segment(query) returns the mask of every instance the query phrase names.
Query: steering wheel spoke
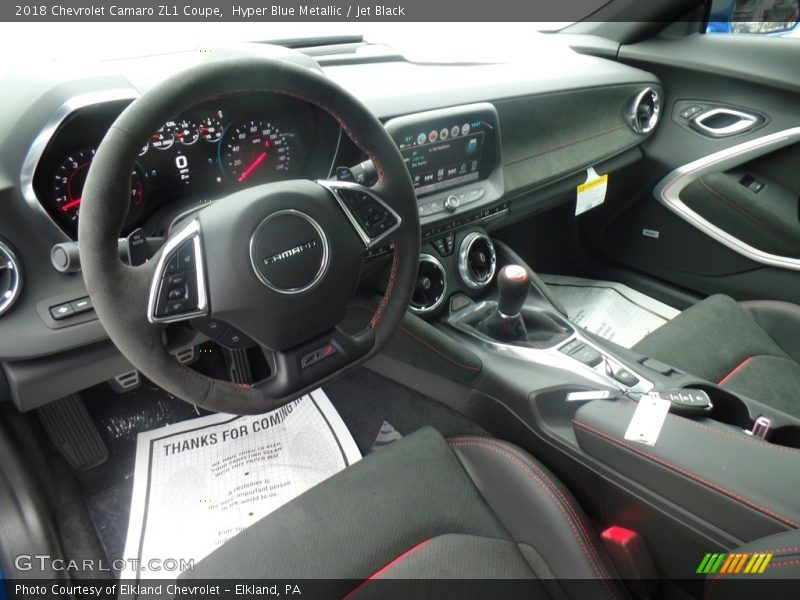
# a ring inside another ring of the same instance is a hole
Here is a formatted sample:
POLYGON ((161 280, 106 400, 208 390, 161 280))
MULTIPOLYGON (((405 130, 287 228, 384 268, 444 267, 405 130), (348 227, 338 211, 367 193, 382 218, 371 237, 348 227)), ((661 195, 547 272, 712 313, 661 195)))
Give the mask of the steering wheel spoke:
POLYGON ((200 221, 195 218, 167 241, 157 264, 150 287, 148 306, 148 320, 152 323, 170 323, 207 316, 209 311, 201 237, 200 221))
POLYGON ((358 236, 368 250, 378 246, 386 241, 402 224, 402 219, 381 197, 378 190, 350 182, 331 180, 321 180, 317 182, 330 191, 358 236))
POLYGON ((348 334, 337 327, 293 349, 272 352, 274 373, 267 379, 253 386, 271 397, 289 397, 338 371, 368 354, 375 344, 375 334, 371 328, 366 328, 355 334, 348 334))

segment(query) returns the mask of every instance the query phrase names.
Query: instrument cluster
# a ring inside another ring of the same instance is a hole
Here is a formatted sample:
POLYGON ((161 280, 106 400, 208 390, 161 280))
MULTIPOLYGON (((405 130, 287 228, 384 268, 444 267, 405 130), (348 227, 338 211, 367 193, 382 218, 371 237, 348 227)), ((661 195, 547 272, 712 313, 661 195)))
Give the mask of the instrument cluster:
MULTIPOLYGON (((286 97, 266 94, 227 97, 200 105, 165 123, 144 140, 131 176, 129 209, 124 231, 144 226, 148 235, 158 235, 172 216, 198 203, 212 201, 246 187, 292 178, 328 178, 336 150, 339 132, 338 125, 329 115, 307 103, 286 97)), ((105 132, 124 107, 125 102, 89 106, 77 111, 62 123, 40 159, 33 182, 37 197, 52 217, 72 235, 76 233, 84 184, 98 146, 105 132)))

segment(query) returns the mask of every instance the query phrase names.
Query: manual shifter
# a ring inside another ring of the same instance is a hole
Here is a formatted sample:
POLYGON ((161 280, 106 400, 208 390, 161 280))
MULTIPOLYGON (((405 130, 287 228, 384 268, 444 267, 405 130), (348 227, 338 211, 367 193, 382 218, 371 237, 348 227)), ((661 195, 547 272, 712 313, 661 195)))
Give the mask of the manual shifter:
POLYGON ((521 315, 521 311, 530 290, 530 281, 526 270, 518 265, 507 265, 498 272, 497 281, 499 296, 496 310, 479 324, 478 328, 495 340, 504 342, 528 340, 525 324, 521 315))
POLYGON ((564 335, 564 331, 551 317, 539 310, 526 309, 523 319, 523 307, 532 287, 527 270, 521 266, 512 264, 504 267, 497 274, 498 295, 497 308, 489 315, 476 325, 478 329, 493 339, 502 342, 542 342, 551 341, 564 335))

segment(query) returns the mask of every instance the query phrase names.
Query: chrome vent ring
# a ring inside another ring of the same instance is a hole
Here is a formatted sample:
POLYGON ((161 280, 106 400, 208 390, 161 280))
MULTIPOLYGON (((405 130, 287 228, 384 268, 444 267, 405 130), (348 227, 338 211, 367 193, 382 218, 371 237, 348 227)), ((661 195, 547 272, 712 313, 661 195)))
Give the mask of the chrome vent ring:
POLYGON ((446 273, 441 263, 434 256, 427 254, 420 254, 418 273, 414 291, 409 306, 410 310, 416 314, 424 314, 429 313, 437 309, 446 298, 446 273))
POLYGON ((0 315, 2 315, 10 310, 19 297, 22 287, 22 276, 18 260, 14 252, 9 245, 0 240, 0 315))
POLYGON ((637 94, 631 101, 625 110, 625 118, 629 125, 637 134, 646 135, 654 130, 659 121, 661 113, 661 100, 660 93, 655 88, 647 87, 637 94))
POLYGON ((491 240, 487 234, 481 231, 473 231, 466 236, 461 243, 458 258, 458 268, 460 277, 466 286, 474 290, 482 289, 491 283, 496 270, 497 262, 495 249, 491 240))

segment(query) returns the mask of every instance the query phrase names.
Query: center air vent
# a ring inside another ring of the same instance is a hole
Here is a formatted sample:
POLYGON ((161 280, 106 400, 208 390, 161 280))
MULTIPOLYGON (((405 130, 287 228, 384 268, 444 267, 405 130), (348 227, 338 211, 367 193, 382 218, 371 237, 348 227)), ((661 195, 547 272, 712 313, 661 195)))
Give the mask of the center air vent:
POLYGON ((659 120, 661 111, 661 99, 658 91, 653 88, 648 87, 635 96, 625 111, 625 118, 633 130, 639 134, 648 134, 655 128, 659 120))
POLYGON ((472 232, 465 237, 461 244, 458 259, 458 268, 462 281, 471 289, 482 289, 490 283, 495 273, 496 267, 496 253, 490 238, 484 232, 472 232))
POLYGON ((8 245, 0 241, 0 316, 10 309, 19 296, 22 285, 22 278, 18 262, 14 253, 8 245))
POLYGON ((422 254, 420 258, 417 278, 415 287, 410 304, 410 309, 417 314, 422 314, 430 312, 438 308, 445 299, 446 291, 446 278, 444 269, 440 262, 432 256, 427 254, 422 254))

